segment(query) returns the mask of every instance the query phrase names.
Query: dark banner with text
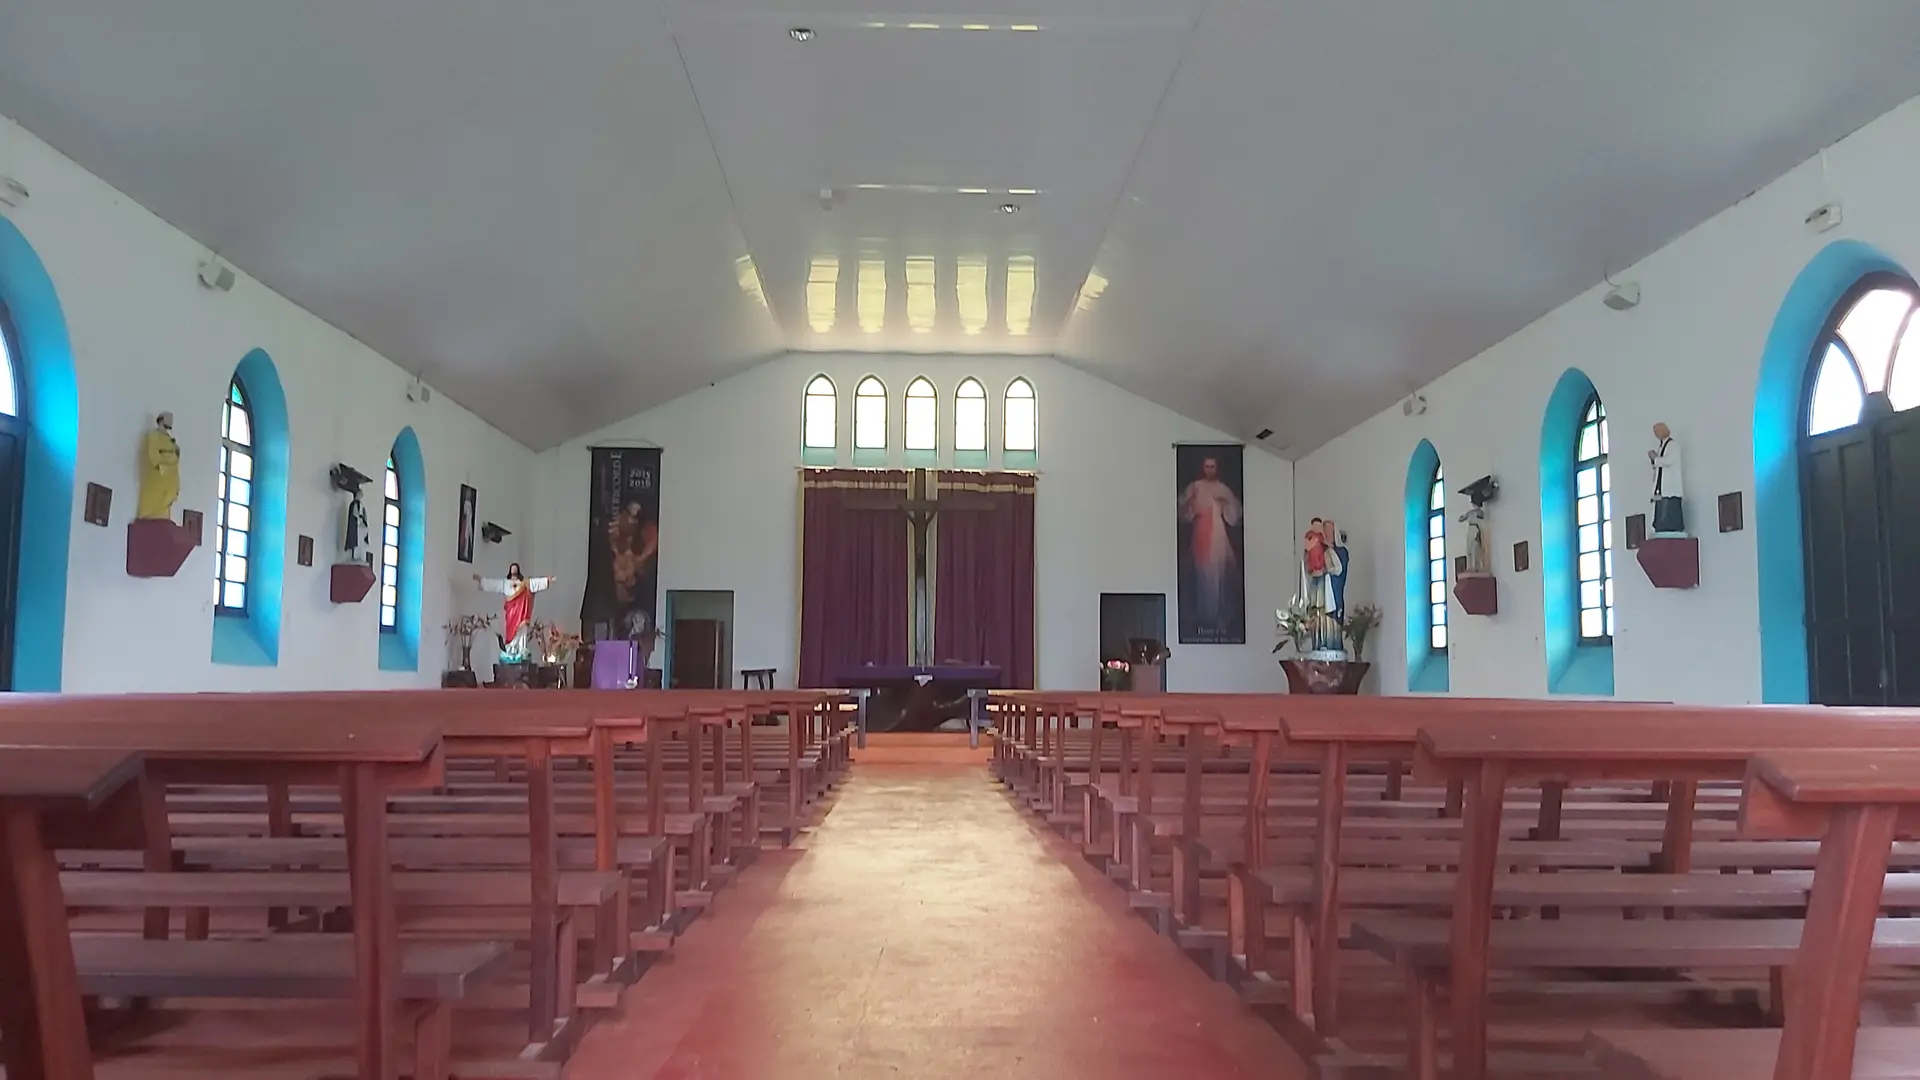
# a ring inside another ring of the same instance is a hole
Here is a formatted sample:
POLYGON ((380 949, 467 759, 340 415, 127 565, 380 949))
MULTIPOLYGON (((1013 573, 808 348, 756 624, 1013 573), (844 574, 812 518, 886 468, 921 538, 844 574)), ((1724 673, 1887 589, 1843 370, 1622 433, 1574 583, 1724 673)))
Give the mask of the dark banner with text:
POLYGON ((1244 644, 1246 640, 1243 503, 1244 483, 1243 445, 1187 445, 1175 446, 1178 507, 1178 612, 1179 642, 1187 644, 1244 644))
POLYGON ((636 640, 656 630, 658 538, 661 449, 655 448, 597 447, 591 449, 592 463, 588 571, 581 613, 582 634, 589 640, 636 640))

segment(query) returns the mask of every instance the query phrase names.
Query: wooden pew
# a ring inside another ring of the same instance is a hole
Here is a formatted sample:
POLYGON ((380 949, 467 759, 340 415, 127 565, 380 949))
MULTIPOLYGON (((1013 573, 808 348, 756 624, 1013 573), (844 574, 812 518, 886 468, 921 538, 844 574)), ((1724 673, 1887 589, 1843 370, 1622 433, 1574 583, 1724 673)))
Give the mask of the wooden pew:
POLYGON ((83 992, 68 928, 67 912, 53 853, 62 840, 113 840, 112 822, 99 820, 118 808, 123 830, 130 816, 138 843, 138 803, 129 809, 121 793, 129 791, 143 764, 139 754, 119 751, 0 750, 0 867, 0 968, 8 973, 0 982, 0 1052, 8 1077, 36 1080, 91 1080, 94 1074, 81 997, 83 992))
MULTIPOLYGON (((387 850, 386 802, 389 792, 438 784, 443 763, 438 731, 403 715, 362 712, 344 718, 330 706, 298 705, 299 695, 187 695, 179 696, 25 696, 0 702, 0 748, 109 749, 144 752, 148 768, 147 849, 152 872, 171 869, 172 849, 159 785, 169 783, 338 784, 346 807, 353 896, 358 1071, 363 1080, 390 1080, 398 1074, 394 1037, 401 1013, 398 989, 401 954, 391 893, 391 862, 387 850)), ((148 937, 166 936, 166 909, 149 912, 148 937)))
MULTIPOLYGON (((1463 783, 1465 827, 1449 937, 1450 1025, 1456 1075, 1466 1080, 1485 1080, 1487 1064, 1487 998, 1494 881, 1502 810, 1508 785, 1558 781, 1656 780, 1674 785, 1662 869, 1682 874, 1691 847, 1693 787, 1701 780, 1743 778, 1749 758, 1763 751, 1816 748, 1891 749, 1920 745, 1920 711, 1808 707, 1724 708, 1689 706, 1571 703, 1554 707, 1550 724, 1489 720, 1423 730, 1416 756, 1416 774, 1463 783)), ((1376 928, 1369 936, 1379 948, 1393 945, 1376 928)))
MULTIPOLYGON (((1888 886, 1888 855, 1896 835, 1920 832, 1920 751, 1810 749, 1767 753, 1750 764, 1742 831, 1751 837, 1823 838, 1804 930, 1796 943, 1788 978, 1784 1031, 1714 1033, 1704 1038, 1688 1032, 1651 1040, 1632 1033, 1595 1032, 1590 1041, 1599 1059, 1615 1068, 1634 1065, 1647 1075, 1685 1080, 1839 1080, 1920 1076, 1920 1030, 1860 1030, 1858 1026, 1869 963, 1916 962, 1888 947, 1889 921, 1879 918, 1888 886)), ((1897 920, 1917 927, 1920 920, 1897 920)))

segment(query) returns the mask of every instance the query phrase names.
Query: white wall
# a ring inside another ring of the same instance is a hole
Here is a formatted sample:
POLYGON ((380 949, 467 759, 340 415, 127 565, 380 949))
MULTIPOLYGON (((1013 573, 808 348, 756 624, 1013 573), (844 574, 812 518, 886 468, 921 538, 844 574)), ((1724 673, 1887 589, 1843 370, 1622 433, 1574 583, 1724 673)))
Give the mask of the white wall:
POLYGON ((467 576, 475 570, 497 575, 517 552, 518 535, 499 548, 483 545, 473 568, 454 560, 458 489, 463 481, 479 489, 479 515, 522 533, 529 451, 443 397, 415 406, 403 394, 410 377, 378 354, 242 274, 230 294, 215 294, 197 285, 195 268, 206 252, 192 240, 20 128, 0 119, 0 169, 29 187, 32 199, 21 209, 0 209, 33 245, 57 288, 71 338, 78 383, 80 431, 67 607, 63 688, 70 691, 436 686, 445 659, 441 626, 450 611, 488 609, 467 576), (213 553, 211 548, 221 402, 236 363, 255 347, 271 354, 286 393, 292 438, 283 625, 278 667, 232 667, 211 663, 213 553), (427 553, 419 672, 383 673, 377 666, 377 593, 358 606, 328 602, 326 565, 338 542, 341 506, 325 481, 329 465, 342 460, 377 478, 396 434, 410 424, 420 440, 428 476, 427 553), (205 512, 208 540, 174 578, 142 580, 125 576, 126 525, 135 506, 138 443, 156 412, 172 410, 183 457, 180 507, 205 512), (89 526, 79 519, 89 480, 114 489, 110 527, 89 526), (315 567, 295 566, 296 537, 316 537, 315 567))
MULTIPOLYGON (((1001 392, 1018 375, 1034 383, 1039 409, 1039 490, 1036 515, 1039 684, 1047 689, 1097 686, 1099 595, 1103 592, 1166 592, 1171 624, 1176 586, 1174 442, 1232 440, 1052 359, 1009 357, 900 357, 794 354, 542 454, 535 459, 527 573, 559 573, 564 582, 540 601, 548 613, 576 616, 586 572, 590 447, 597 444, 662 446, 660 589, 729 589, 735 592, 734 667, 775 666, 786 685, 794 678, 797 650, 800 424, 803 387, 818 372, 830 374, 840 391, 842 445, 848 444, 853 386, 866 374, 877 373, 890 389, 893 463, 903 465, 901 396, 912 377, 928 374, 940 395, 944 447, 951 447, 952 394, 961 379, 975 375, 989 388, 993 446, 998 446, 1001 392)), ((1264 452, 1249 449, 1246 458, 1248 644, 1241 646, 1175 645, 1168 671, 1173 689, 1267 689, 1285 686, 1272 657, 1269 616, 1294 589, 1292 466, 1264 452)))
MULTIPOLYGON (((1796 276, 1827 243, 1847 236, 1863 240, 1912 268, 1920 267, 1920 102, 1908 102, 1830 149, 1824 163, 1809 162, 1614 278, 1639 282, 1645 299, 1637 309, 1619 314, 1601 306, 1601 284, 1424 388, 1430 409, 1423 416, 1403 417, 1397 406, 1367 421, 1299 462, 1300 514, 1332 514, 1353 537, 1354 590, 1380 598, 1389 618, 1382 634, 1383 689, 1405 690, 1402 495, 1409 457, 1422 437, 1435 444, 1452 490, 1487 472, 1498 476, 1503 491, 1490 513, 1501 614, 1477 619, 1452 606, 1451 691, 1457 695, 1542 695, 1546 690, 1541 601, 1538 457, 1542 411, 1561 372, 1577 366, 1591 378, 1608 409, 1613 443, 1616 542, 1624 535, 1624 516, 1646 512, 1650 480, 1645 461, 1653 422, 1666 421, 1685 448, 1688 522, 1701 541, 1702 581, 1695 591, 1655 590, 1624 549, 1617 557, 1616 697, 1738 703, 1761 699, 1754 517, 1753 414, 1760 358, 1776 313, 1796 276), (1748 530, 1724 535, 1715 530, 1715 498, 1731 490, 1744 493, 1748 530), (1844 204, 1844 228, 1816 237, 1801 224, 1808 211, 1836 198, 1844 204), (1512 572, 1511 544, 1529 541, 1535 567, 1523 575, 1512 572)), ((1454 553, 1462 551, 1458 524, 1449 526, 1454 553)), ((1454 494, 1450 515, 1466 508, 1454 494)))

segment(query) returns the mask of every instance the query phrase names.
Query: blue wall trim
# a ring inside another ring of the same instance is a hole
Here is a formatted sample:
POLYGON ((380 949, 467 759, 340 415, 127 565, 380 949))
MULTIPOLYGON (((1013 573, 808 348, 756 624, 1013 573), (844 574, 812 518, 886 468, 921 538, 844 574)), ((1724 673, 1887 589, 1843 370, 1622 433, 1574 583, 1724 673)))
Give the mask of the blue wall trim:
POLYGON ((1431 647, 1428 519, 1432 479, 1440 463, 1438 453, 1428 440, 1422 439, 1412 454, 1407 471, 1403 501, 1404 524, 1406 653, 1407 683, 1409 692, 1447 692, 1450 687, 1450 668, 1448 655, 1431 647))
POLYGON ((392 455, 400 481, 402 522, 400 534, 395 633, 380 633, 380 669, 392 671, 417 671, 421 631, 427 507, 427 477, 420 445, 411 426, 403 429, 393 444, 392 455))
POLYGON ((1559 378, 1543 415, 1539 459, 1542 534, 1540 567, 1548 689, 1550 693, 1607 696, 1614 694, 1613 646, 1578 643, 1577 541, 1574 522, 1574 469, 1577 434, 1583 406, 1597 390, 1582 371, 1570 368, 1559 378))
POLYGON ((1812 350, 1835 305, 1862 277, 1875 272, 1907 273, 1904 268, 1879 250, 1855 239, 1831 242, 1796 276, 1777 313, 1761 357, 1753 420, 1754 508, 1762 701, 1769 703, 1806 703, 1809 698, 1808 652, 1805 630, 1805 582, 1798 452, 1803 389, 1812 350))
POLYGON ((62 308, 49 274, 25 236, 7 219, 0 215, 0 293, 14 321, 19 340, 23 415, 27 428, 14 641, 13 687, 21 691, 55 692, 62 686, 64 628, 79 422, 74 359, 62 308))
POLYGON ((212 659, 214 663, 245 666, 277 666, 282 624, 288 490, 291 439, 286 398, 273 361, 263 349, 251 350, 234 371, 245 391, 252 416, 254 455, 251 550, 257 557, 249 560, 248 612, 245 616, 215 615, 212 639, 212 659))

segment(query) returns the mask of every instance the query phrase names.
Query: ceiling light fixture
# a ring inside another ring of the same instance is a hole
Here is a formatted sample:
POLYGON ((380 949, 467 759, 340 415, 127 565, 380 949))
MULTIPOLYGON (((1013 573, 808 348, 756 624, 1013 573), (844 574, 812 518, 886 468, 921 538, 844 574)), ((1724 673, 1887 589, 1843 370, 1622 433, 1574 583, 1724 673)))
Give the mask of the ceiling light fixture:
POLYGON ((806 42, 812 40, 815 33, 813 29, 805 27, 794 27, 788 31, 790 38, 797 42, 806 42))
POLYGON ((1006 203, 1001 205, 999 209, 1002 213, 1011 215, 1019 212, 1020 206, 1014 203, 1006 203))

